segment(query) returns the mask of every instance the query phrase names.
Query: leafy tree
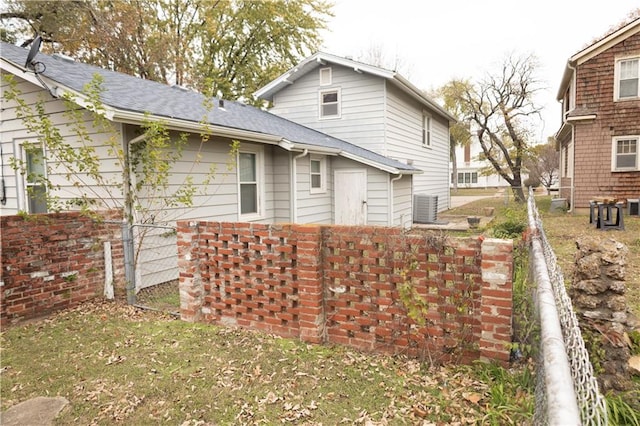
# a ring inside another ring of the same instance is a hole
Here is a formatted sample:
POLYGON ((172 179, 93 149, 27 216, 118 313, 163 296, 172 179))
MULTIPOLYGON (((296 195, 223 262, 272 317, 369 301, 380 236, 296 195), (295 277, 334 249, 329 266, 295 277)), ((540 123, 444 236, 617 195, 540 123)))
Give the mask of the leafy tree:
POLYGON ((533 56, 519 57, 512 55, 505 59, 499 71, 476 83, 466 82, 460 83, 460 90, 455 92, 451 101, 475 130, 482 150, 483 158, 489 162, 497 174, 510 184, 516 201, 524 202, 525 198, 522 183, 523 163, 527 154, 533 127, 539 117, 540 108, 533 100, 541 88, 536 77, 537 59, 533 56))
POLYGON ((266 1, 234 0, 118 0, 83 0, 63 2, 23 0, 7 0, 7 8, 0 15, 8 31, 4 35, 5 39, 24 39, 26 46, 35 33, 42 35, 49 48, 101 67, 152 80, 181 85, 230 99, 251 100, 253 92, 293 65, 320 45, 319 30, 326 27, 326 18, 331 16, 331 4, 323 0, 288 0, 266 1))
POLYGON ((464 80, 453 80, 436 90, 435 97, 441 100, 444 108, 447 110, 459 120, 450 127, 449 135, 450 141, 450 156, 453 166, 452 170, 454 190, 457 190, 457 168, 456 147, 469 145, 471 141, 471 136, 468 118, 468 111, 465 110, 466 105, 458 101, 469 88, 469 82, 464 80))
POLYGON ((547 190, 549 194, 551 186, 557 182, 559 177, 559 170, 560 154, 555 145, 555 139, 550 137, 547 144, 533 146, 525 163, 530 178, 538 180, 547 190))

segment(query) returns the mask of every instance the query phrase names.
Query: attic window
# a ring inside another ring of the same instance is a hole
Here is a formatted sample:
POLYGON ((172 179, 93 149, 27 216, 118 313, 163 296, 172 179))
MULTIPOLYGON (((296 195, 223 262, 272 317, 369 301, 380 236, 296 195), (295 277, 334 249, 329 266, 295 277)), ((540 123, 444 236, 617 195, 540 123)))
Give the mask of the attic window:
POLYGON ((340 90, 334 90, 320 91, 320 118, 340 118, 340 90))
POLYGON ((331 85, 332 83, 332 69, 329 67, 325 68, 320 68, 319 73, 320 85, 322 86, 331 85))

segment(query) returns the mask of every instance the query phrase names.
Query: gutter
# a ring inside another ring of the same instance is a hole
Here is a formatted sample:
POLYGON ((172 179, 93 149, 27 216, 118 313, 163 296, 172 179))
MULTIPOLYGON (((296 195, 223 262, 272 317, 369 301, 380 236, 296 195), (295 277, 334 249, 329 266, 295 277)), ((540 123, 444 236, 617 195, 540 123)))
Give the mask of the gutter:
MULTIPOLYGON (((394 199, 394 182, 400 180, 403 176, 402 174, 390 179, 388 204, 389 208, 388 214, 389 220, 389 226, 394 227, 394 213, 393 209, 394 205, 393 201, 394 199)), ((400 227, 404 227, 401 217, 401 222, 400 227)))

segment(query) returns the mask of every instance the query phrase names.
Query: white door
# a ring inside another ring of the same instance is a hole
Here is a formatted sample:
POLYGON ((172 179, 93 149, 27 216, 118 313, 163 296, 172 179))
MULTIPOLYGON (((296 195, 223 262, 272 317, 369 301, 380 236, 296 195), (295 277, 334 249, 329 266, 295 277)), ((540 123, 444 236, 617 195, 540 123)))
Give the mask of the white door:
POLYGON ((356 170, 336 170, 334 174, 334 199, 335 223, 345 225, 362 225, 366 224, 367 207, 367 175, 366 170, 362 169, 356 170))

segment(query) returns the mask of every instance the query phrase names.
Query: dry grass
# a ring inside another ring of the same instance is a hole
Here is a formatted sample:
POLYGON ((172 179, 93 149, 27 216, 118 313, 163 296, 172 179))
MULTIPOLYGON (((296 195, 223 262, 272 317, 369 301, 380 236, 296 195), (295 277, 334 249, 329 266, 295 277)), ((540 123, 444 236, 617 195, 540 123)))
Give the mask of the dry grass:
POLYGON ((65 396, 70 402, 55 424, 104 425, 116 424, 137 425, 171 424, 184 426, 290 424, 318 425, 355 424, 526 424, 533 408, 532 379, 528 366, 507 370, 490 365, 431 367, 414 359, 367 354, 336 346, 309 345, 302 342, 244 330, 189 323, 148 311, 142 311, 119 302, 97 302, 59 313, 47 319, 9 328, 0 335, 2 354, 1 385, 3 410, 19 402, 38 396, 65 396))
MULTIPOLYGON (((634 314, 640 318, 640 216, 624 216, 625 230, 609 230, 605 231, 597 229, 589 221, 588 212, 569 213, 565 212, 549 212, 551 198, 547 196, 536 196, 536 203, 543 220, 543 228, 559 262, 568 285, 570 285, 573 276, 575 255, 577 251, 576 242, 581 236, 589 235, 602 239, 611 238, 626 245, 629 250, 627 261, 626 272, 627 303, 634 314)), ((446 212, 458 215, 480 215, 484 207, 494 207, 497 222, 510 215, 523 215, 526 207, 515 204, 512 198, 508 199, 504 196, 486 198, 446 212)), ((476 195, 463 192, 463 195, 476 195)))

